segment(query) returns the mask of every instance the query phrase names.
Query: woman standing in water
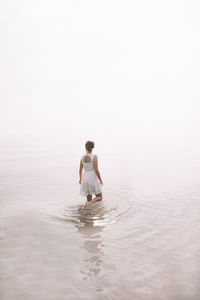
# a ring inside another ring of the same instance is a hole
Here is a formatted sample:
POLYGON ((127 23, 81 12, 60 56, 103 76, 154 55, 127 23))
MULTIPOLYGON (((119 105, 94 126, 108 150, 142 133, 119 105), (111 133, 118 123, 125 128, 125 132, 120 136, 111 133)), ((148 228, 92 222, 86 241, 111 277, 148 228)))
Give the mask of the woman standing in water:
POLYGON ((104 185, 103 184, 98 167, 98 160, 97 155, 92 154, 92 151, 94 147, 94 142, 92 141, 87 141, 85 145, 86 151, 86 152, 81 158, 79 171, 80 179, 79 183, 81 184, 80 193, 82 195, 87 197, 87 199, 86 206, 87 206, 91 203, 97 202, 102 200, 102 190, 101 185, 104 185), (92 194, 96 194, 96 197, 92 199, 92 194), (82 175, 82 171, 84 168, 83 177, 82 175))

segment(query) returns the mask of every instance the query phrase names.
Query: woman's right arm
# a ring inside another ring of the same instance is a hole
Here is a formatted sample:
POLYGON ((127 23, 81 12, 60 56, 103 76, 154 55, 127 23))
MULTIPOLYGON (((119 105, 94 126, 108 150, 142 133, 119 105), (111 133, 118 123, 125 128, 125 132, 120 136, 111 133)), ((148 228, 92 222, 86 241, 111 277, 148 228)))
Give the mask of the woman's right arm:
POLYGON ((101 184, 103 185, 103 184, 100 174, 98 167, 98 160, 97 155, 94 155, 93 164, 94 169, 97 176, 101 184))

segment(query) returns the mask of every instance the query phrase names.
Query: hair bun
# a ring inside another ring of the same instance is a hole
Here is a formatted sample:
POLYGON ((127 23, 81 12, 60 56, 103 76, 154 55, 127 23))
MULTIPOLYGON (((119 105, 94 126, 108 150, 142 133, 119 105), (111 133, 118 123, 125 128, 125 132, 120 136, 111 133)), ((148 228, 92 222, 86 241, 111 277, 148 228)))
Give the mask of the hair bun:
POLYGON ((94 147, 94 142, 92 141, 87 141, 85 144, 86 150, 91 151, 94 147))

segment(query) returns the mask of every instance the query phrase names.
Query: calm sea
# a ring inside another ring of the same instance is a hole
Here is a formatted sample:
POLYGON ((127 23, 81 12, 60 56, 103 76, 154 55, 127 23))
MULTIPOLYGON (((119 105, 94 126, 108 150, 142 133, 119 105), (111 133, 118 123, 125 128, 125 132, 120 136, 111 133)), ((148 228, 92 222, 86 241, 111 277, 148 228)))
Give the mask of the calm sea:
POLYGON ((80 157, 84 152, 83 144, 79 144, 74 151, 74 141, 50 141, 26 139, 3 139, 0 145, 0 189, 1 211, 1 249, 0 256, 1 296, 2 300, 128 300, 200 300, 200 189, 199 180, 200 170, 196 152, 177 148, 174 153, 172 147, 166 151, 161 147, 153 152, 154 146, 137 145, 131 149, 112 147, 105 150, 95 149, 99 157, 99 167, 104 184, 103 189, 103 201, 92 205, 88 210, 84 206, 85 200, 79 193, 78 172, 80 157))

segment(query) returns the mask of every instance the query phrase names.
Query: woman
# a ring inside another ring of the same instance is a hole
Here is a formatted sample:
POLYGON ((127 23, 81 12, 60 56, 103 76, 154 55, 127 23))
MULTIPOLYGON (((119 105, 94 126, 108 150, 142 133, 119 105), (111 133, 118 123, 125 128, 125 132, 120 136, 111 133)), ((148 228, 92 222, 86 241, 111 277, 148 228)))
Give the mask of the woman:
POLYGON ((87 199, 86 206, 87 206, 91 203, 97 202, 102 200, 102 192, 101 185, 104 185, 103 184, 98 167, 98 160, 97 155, 92 154, 92 151, 94 147, 94 142, 92 141, 87 141, 85 145, 86 151, 86 152, 81 158, 79 171, 80 179, 79 183, 81 184, 80 193, 82 195, 87 197, 87 199), (96 197, 92 199, 92 194, 96 194, 96 197), (84 168, 83 177, 82 175, 82 171, 84 168))

